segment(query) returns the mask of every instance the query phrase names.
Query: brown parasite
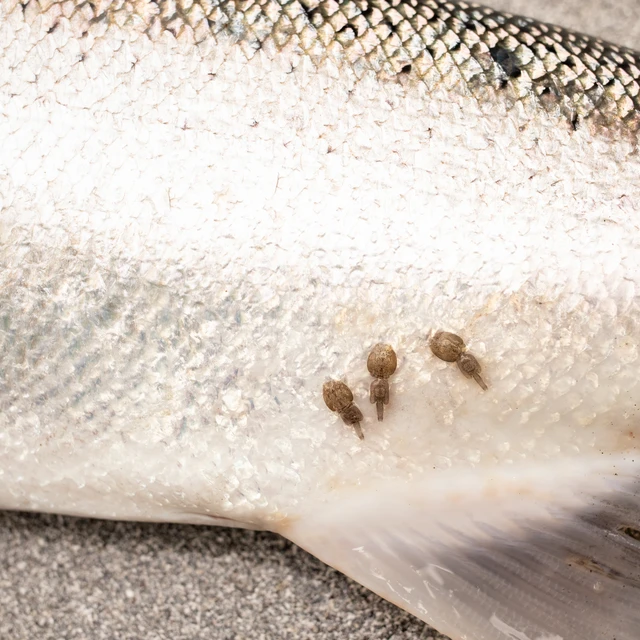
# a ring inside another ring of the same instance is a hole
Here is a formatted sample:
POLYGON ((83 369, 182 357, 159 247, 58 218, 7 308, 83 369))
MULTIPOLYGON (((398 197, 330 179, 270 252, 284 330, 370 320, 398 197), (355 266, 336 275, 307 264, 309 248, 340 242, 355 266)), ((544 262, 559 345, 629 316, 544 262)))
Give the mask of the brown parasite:
POLYGON ((383 421, 384 405, 389 403, 390 392, 388 379, 395 371, 397 367, 397 356, 391 345, 379 343, 374 346, 369 355, 367 361, 367 367, 370 374, 376 379, 371 383, 370 390, 370 402, 376 405, 378 421, 383 421))
POLYGON ((360 423, 363 419, 363 415, 359 408, 353 402, 353 394, 347 385, 343 381, 330 380, 323 385, 323 398, 327 406, 330 410, 338 413, 346 425, 353 426, 358 437, 364 441, 364 435, 361 428, 360 423))
POLYGON ((458 367, 465 377, 474 379, 483 390, 489 389, 481 376, 480 377, 481 366, 476 357, 466 351, 466 346, 463 339, 459 336, 449 332, 441 331, 437 331, 429 342, 431 350, 435 356, 447 362, 456 362, 458 367))

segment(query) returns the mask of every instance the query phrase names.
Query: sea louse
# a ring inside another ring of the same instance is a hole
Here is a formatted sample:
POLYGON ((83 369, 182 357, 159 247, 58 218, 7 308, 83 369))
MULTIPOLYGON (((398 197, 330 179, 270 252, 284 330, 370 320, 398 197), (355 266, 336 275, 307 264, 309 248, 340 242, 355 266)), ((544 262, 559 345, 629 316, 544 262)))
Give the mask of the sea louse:
POLYGON ((466 346, 463 339, 459 336, 449 332, 441 331, 437 331, 431 339, 429 343, 431 350, 435 356, 447 362, 456 362, 461 372, 468 378, 473 378, 483 390, 487 390, 488 387, 480 375, 481 367, 476 357, 466 351, 466 346))
POLYGON ((375 345, 368 356, 367 367, 370 373, 375 379, 371 384, 370 389, 370 402, 376 404, 377 414, 378 421, 383 421, 384 405, 389 403, 389 398, 390 394, 388 378, 394 373, 397 367, 397 357, 395 352, 390 345, 380 343, 375 345))
POLYGON ((363 415, 359 408, 353 402, 353 394, 347 385, 343 381, 330 380, 323 385, 323 396, 325 403, 330 410, 338 413, 346 424, 353 427, 358 437, 363 441, 364 437, 360 424, 363 419, 363 415))

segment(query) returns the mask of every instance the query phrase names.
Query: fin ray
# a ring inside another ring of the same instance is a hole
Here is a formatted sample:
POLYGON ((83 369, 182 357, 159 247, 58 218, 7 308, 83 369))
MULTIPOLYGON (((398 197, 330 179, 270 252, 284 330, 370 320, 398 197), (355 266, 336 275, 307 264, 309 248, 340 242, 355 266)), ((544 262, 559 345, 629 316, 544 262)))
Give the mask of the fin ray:
POLYGON ((590 462, 586 469, 580 465, 534 466, 519 473, 512 471, 490 474, 471 471, 454 487, 438 486, 427 478, 354 489, 341 493, 337 500, 311 508, 283 534, 313 554, 457 640, 638 640, 640 636, 640 542, 624 530, 637 530, 640 519, 640 475, 635 460, 621 459, 616 465, 590 462), (504 487, 496 497, 495 486, 504 487))

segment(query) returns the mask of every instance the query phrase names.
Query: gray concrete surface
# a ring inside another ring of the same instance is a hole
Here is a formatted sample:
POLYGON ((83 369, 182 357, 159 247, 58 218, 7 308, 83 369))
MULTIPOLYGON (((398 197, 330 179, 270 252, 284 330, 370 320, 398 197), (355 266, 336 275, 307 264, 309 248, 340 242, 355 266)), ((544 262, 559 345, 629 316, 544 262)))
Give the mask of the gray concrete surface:
MULTIPOLYGON (((214 528, 91 521, 64 517, 0 512, 0 638, 6 640, 87 638, 96 639, 155 639, 188 640, 346 638, 356 640, 424 640, 441 637, 412 617, 329 568, 291 544, 271 534, 214 528)), ((640 2, 636 0, 495 0, 491 6, 553 22, 640 49, 640 2)))
POLYGON ((417 620, 327 566, 280 537, 262 532, 206 527, 107 522, 34 514, 0 512, 0 636, 3 640, 120 639, 222 640, 321 639, 429 639, 441 638, 417 620))

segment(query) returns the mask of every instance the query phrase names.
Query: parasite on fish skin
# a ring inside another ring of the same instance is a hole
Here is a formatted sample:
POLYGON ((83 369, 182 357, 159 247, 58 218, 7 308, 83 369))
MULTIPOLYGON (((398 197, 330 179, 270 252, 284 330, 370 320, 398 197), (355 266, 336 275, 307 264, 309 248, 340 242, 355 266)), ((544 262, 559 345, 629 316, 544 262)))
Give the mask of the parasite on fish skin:
POLYGON ((433 353, 439 358, 447 362, 456 362, 460 355, 465 351, 466 347, 462 338, 455 334, 449 332, 437 331, 430 341, 430 347, 433 353))
POLYGON ((353 402, 353 394, 349 388, 345 383, 340 381, 330 380, 323 385, 323 398, 327 406, 330 410, 338 413, 346 424, 352 426, 360 439, 364 441, 364 435, 359 423, 363 420, 363 415, 359 408, 353 402))
POLYGON ((397 357, 395 352, 390 345, 380 343, 375 345, 368 356, 367 367, 371 375, 376 379, 371 383, 370 390, 370 402, 376 404, 378 421, 383 421, 383 405, 389 403, 389 384, 388 379, 395 371, 397 367, 397 357))
POLYGON ((447 362, 456 362, 461 372, 468 378, 473 378, 483 390, 487 390, 488 387, 480 375, 481 367, 476 357, 466 351, 466 345, 461 337, 449 332, 437 331, 430 341, 430 347, 433 353, 439 358, 447 362))
POLYGON ((458 366, 461 372, 468 378, 474 377, 473 378, 483 390, 487 390, 487 386, 480 375, 481 367, 477 359, 471 353, 462 353, 457 361, 458 366))

